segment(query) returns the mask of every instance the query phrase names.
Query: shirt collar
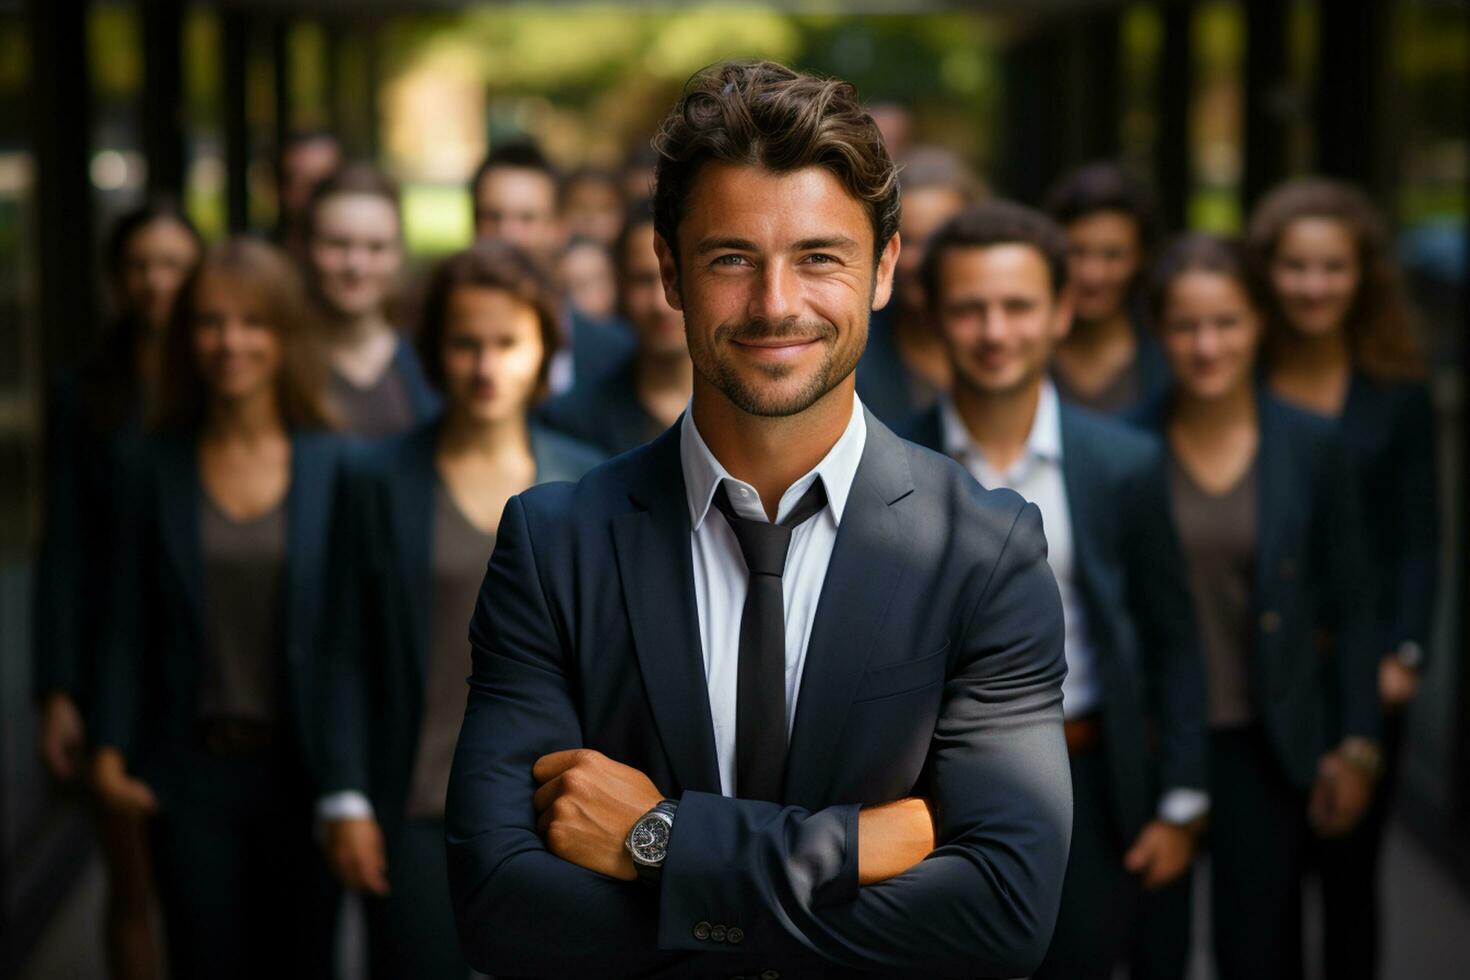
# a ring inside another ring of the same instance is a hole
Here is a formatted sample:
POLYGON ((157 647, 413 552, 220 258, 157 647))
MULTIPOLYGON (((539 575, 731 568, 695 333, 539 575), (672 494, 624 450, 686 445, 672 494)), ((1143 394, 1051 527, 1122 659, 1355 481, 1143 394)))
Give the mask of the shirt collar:
MULTIPOLYGON (((680 454, 692 529, 698 531, 710 509, 715 492, 722 482, 727 482, 733 506, 745 516, 766 518, 757 493, 752 486, 731 476, 706 445, 694 422, 691 403, 683 417, 680 434, 680 454), (739 489, 749 490, 749 495, 737 495, 739 489)), ((784 494, 778 508, 778 519, 785 517, 817 478, 822 480, 835 524, 840 522, 865 447, 866 435, 865 409, 854 393, 852 414, 846 429, 826 455, 815 467, 795 482, 784 494)))
MULTIPOLYGON (((1060 463, 1062 458, 1062 444, 1060 420, 1060 400, 1053 382, 1049 379, 1043 379, 1041 386, 1036 410, 1023 458, 1060 463)), ((939 406, 944 453, 962 461, 974 457, 984 461, 984 455, 970 433, 949 394, 941 396, 939 406)))

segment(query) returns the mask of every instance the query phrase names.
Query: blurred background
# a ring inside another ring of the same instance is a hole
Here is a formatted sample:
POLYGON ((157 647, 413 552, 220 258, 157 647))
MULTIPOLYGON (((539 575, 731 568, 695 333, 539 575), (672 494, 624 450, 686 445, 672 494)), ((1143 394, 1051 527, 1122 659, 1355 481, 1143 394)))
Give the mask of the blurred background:
MULTIPOLYGON (((56 956, 59 924, 85 913, 91 839, 78 799, 51 787, 34 751, 27 581, 43 504, 39 488, 43 393, 47 379, 87 349, 104 314, 99 269, 100 238, 112 218, 154 191, 177 193, 206 238, 276 225, 275 150, 289 132, 319 128, 338 133, 349 155, 372 157, 402 184, 406 243, 415 266, 470 243, 473 231, 467 180, 488 150, 518 135, 532 135, 562 169, 589 164, 619 169, 645 151, 650 132, 694 69, 728 57, 765 57, 855 81, 865 99, 893 114, 914 144, 942 144, 960 153, 997 193, 1034 203, 1056 176, 1089 159, 1118 158, 1154 181, 1171 227, 1235 232, 1260 192, 1286 176, 1317 171, 1357 181, 1390 216, 1430 349, 1448 542, 1432 670, 1414 710, 1396 833, 1393 875, 1425 905, 1391 908, 1391 922, 1456 921, 1461 952, 1470 926, 1470 678, 1466 674, 1465 491, 1470 438, 1463 414, 1467 355, 1465 219, 1470 192, 1470 30, 1460 0, 1225 0, 1137 3, 1068 0, 750 4, 481 4, 402 0, 297 0, 293 2, 0 0, 0 748, 0 975, 38 975, 35 956, 56 956)), ((1442 952, 1390 931, 1390 962, 1432 970, 1442 952)), ((74 933, 78 943, 95 941, 90 924, 74 933)))

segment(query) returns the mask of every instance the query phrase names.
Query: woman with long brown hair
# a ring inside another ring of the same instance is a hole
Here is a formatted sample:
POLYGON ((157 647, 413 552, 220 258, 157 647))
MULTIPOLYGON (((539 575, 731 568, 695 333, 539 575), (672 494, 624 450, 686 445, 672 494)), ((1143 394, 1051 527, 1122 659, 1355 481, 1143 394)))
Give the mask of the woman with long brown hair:
MULTIPOLYGON (((87 732, 83 721, 94 690, 92 654, 105 628, 104 603, 98 601, 107 578, 96 571, 109 565, 113 531, 105 516, 115 505, 117 461, 140 440, 145 393, 166 386, 158 365, 162 339, 176 295, 202 249, 196 229, 174 202, 156 198, 121 216, 111 229, 104 257, 117 312, 95 348, 78 369, 58 377, 46 409, 45 521, 36 569, 33 637, 39 749, 51 775, 60 782, 71 782, 80 772, 87 732)), ((151 895, 142 825, 125 817, 99 809, 96 823, 107 879, 105 922, 107 957, 111 974, 120 980, 143 980, 159 973, 149 913, 151 895)))
POLYGON ((528 252, 492 239, 451 257, 435 270, 428 292, 420 334, 424 363, 447 397, 444 415, 403 436, 370 446, 347 477, 330 580, 327 618, 334 624, 319 719, 323 756, 320 813, 329 860, 343 883, 366 894, 374 978, 462 980, 468 970, 454 932, 444 852, 444 806, 450 763, 464 708, 469 658, 467 631, 506 500, 535 483, 579 479, 601 455, 530 420, 530 410, 546 393, 550 361, 560 336, 556 291, 528 252))
MULTIPOLYGON (((1279 401, 1257 383, 1256 359, 1264 328, 1259 294, 1240 247, 1210 235, 1189 235, 1172 244, 1158 261, 1152 292, 1151 315, 1174 380, 1148 417, 1169 452, 1170 504, 1184 554, 1205 656, 1209 763, 1212 936, 1218 975, 1225 980, 1299 977, 1302 968, 1300 887, 1310 836, 1342 836, 1355 826, 1373 793, 1379 720, 1375 702, 1373 628, 1356 502, 1336 434, 1326 421, 1279 401)), ((1141 976, 1183 976, 1188 887, 1170 895, 1176 919, 1167 929, 1158 919, 1157 894, 1150 902, 1140 937, 1157 946, 1141 976), (1178 951, 1166 969, 1162 950, 1178 951)))
POLYGON ((328 393, 346 431, 373 439, 407 431, 436 413, 439 400, 426 380, 413 346, 393 322, 393 302, 403 264, 402 224, 397 187, 370 164, 348 164, 314 188, 307 211, 307 279, 322 327, 322 352, 328 365, 328 393))
POLYGON ((1325 971, 1334 978, 1369 978, 1377 974, 1379 919, 1376 881, 1378 860, 1394 779, 1394 762, 1402 739, 1404 709, 1417 693, 1429 637, 1439 556, 1433 417, 1424 359, 1382 218, 1362 191, 1338 181, 1312 177, 1283 184, 1264 197, 1250 218, 1249 239, 1252 260, 1268 294, 1265 379, 1279 397, 1336 421, 1364 509, 1364 532, 1374 584, 1379 697, 1384 715, 1384 758, 1390 769, 1366 819, 1352 836, 1320 846, 1317 857, 1323 885, 1325 971))
POLYGON ((210 249, 182 291, 164 344, 162 370, 170 381, 151 416, 154 433, 128 476, 132 511, 114 516, 119 539, 94 714, 94 781, 105 804, 117 812, 148 818, 154 871, 164 911, 170 968, 174 977, 330 976, 334 889, 312 841, 310 706, 328 537, 342 443, 328 433, 319 359, 299 282, 285 258, 270 245, 237 237, 210 249))

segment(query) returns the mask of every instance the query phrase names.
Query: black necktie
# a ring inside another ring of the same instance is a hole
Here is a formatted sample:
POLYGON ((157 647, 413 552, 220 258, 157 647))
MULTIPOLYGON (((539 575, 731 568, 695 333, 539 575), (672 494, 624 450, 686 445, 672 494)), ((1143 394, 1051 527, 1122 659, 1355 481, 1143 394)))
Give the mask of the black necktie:
POLYGON ((735 534, 748 569, 748 587, 741 620, 738 655, 736 766, 736 794, 739 798, 781 801, 787 734, 785 686, 785 630, 782 579, 793 529, 819 512, 828 503, 822 480, 818 477, 785 520, 779 524, 744 518, 735 513, 722 483, 713 500, 735 534))

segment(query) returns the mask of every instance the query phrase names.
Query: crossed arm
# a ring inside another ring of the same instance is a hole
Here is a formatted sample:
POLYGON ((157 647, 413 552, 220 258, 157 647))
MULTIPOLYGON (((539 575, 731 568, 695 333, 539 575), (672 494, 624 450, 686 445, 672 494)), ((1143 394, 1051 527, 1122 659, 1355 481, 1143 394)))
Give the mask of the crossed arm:
POLYGON ((948 974, 1020 975, 1031 971, 1047 948, 1059 898, 1071 820, 1070 786, 1060 721, 1061 612, 1035 508, 1023 509, 995 568, 977 570, 976 599, 959 624, 960 666, 948 680, 926 770, 936 847, 915 867, 878 882, 927 845, 918 827, 913 804, 862 811, 854 804, 816 810, 688 792, 683 795, 659 889, 633 884, 620 847, 628 826, 663 795, 638 771, 577 750, 585 745, 556 619, 541 583, 524 503, 517 497, 508 506, 472 628, 474 674, 450 786, 446 819, 450 880, 463 945, 473 967, 498 974, 632 975, 656 972, 694 954, 722 953, 690 931, 696 919, 741 926, 741 952, 851 966, 948 974))

